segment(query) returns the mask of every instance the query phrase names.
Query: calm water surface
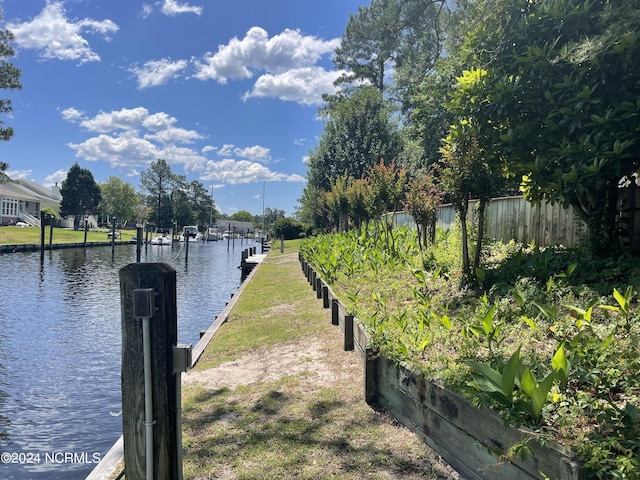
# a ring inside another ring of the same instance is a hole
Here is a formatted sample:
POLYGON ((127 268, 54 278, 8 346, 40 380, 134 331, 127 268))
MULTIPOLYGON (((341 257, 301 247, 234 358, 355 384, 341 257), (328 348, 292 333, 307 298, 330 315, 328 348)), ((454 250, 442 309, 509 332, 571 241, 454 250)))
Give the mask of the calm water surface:
MULTIPOLYGON (((116 246, 113 260, 110 247, 46 251, 42 265, 39 252, 0 255, 0 414, 0 479, 83 479, 121 434, 120 356, 121 350, 120 310, 118 270, 136 259, 135 245, 116 246)), ((190 244, 188 263, 184 257, 184 250, 178 255, 181 245, 142 248, 142 262, 167 262, 177 271, 178 337, 180 343, 197 343, 200 331, 208 327, 240 284, 239 264, 242 250, 256 244, 242 244, 238 240, 228 249, 227 242, 210 242, 206 244, 190 244)))

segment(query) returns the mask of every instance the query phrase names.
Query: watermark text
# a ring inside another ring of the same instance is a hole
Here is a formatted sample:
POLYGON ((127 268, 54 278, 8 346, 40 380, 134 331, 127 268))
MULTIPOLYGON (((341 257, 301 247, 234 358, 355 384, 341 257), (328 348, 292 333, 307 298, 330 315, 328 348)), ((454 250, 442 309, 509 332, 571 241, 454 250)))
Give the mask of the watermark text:
POLYGON ((96 464, 100 462, 101 458, 101 454, 97 452, 55 451, 49 452, 4 452, 0 453, 0 464, 67 464, 96 464))

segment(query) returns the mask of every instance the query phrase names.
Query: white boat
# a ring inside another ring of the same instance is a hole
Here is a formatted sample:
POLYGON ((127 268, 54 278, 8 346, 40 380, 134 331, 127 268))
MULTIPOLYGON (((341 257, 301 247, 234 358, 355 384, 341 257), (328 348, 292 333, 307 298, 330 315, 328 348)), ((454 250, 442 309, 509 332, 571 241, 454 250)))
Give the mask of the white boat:
POLYGON ((185 241, 185 236, 189 242, 201 242, 203 238, 202 234, 198 230, 197 226, 185 226, 183 229, 183 234, 179 237, 181 242, 185 241))
POLYGON ((207 241, 217 241, 221 239, 222 238, 220 234, 217 226, 213 226, 208 228, 206 237, 207 241))
POLYGON ((162 246, 167 245, 172 245, 172 241, 171 237, 165 234, 165 235, 152 238, 150 242, 151 245, 158 245, 162 246))

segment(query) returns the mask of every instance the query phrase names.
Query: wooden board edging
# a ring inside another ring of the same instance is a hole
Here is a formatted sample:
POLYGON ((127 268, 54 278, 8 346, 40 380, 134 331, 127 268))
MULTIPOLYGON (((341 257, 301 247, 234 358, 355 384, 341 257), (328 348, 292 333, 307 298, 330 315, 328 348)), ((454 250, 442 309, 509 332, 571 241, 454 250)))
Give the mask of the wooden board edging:
POLYGON ((430 438, 434 448, 452 465, 465 465, 465 472, 469 469, 480 472, 476 478, 515 480, 539 479, 541 471, 550 478, 560 480, 584 480, 587 471, 570 454, 566 454, 562 446, 549 442, 542 446, 533 433, 525 429, 505 426, 503 420, 492 410, 475 408, 470 402, 460 395, 433 383, 407 368, 380 356, 376 363, 378 404, 390 410, 395 417, 408 428, 414 431, 423 439, 430 438), (523 460, 517 459, 510 463, 500 463, 500 457, 511 447, 526 439, 535 456, 523 460))

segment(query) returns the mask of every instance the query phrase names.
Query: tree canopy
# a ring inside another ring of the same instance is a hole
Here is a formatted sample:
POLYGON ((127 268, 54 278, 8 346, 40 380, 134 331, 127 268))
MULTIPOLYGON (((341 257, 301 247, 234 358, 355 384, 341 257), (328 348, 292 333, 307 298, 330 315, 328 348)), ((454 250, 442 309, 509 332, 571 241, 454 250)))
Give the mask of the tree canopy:
POLYGON ((100 185, 101 199, 99 209, 102 213, 110 218, 115 217, 121 222, 129 220, 135 219, 137 211, 136 210, 139 203, 139 198, 133 186, 117 177, 111 176, 106 182, 100 185))
MULTIPOLYGON (((14 38, 13 34, 8 30, 0 30, 0 88, 12 90, 21 89, 22 85, 20 79, 22 72, 7 60, 16 54, 10 43, 14 38)), ((0 120, 0 140, 5 141, 9 140, 14 134, 13 128, 4 125, 4 121, 0 120)), ((8 114, 12 112, 12 103, 10 99, 0 99, 0 114, 8 114)))
POLYGON ((355 179, 363 178, 370 168, 382 159, 388 164, 401 152, 401 138, 398 132, 396 123, 392 120, 391 111, 380 92, 372 87, 362 87, 346 98, 336 103, 330 108, 324 130, 317 147, 311 152, 308 165, 308 175, 309 185, 327 191, 331 188, 332 179, 345 174, 355 179))
POLYGON ((101 199, 101 193, 99 185, 95 181, 93 175, 88 169, 81 168, 76 161, 67 172, 67 176, 61 185, 60 192, 62 199, 60 206, 60 212, 63 217, 72 215, 77 216, 96 212, 101 199))
POLYGON ((173 224, 173 208, 171 194, 186 182, 186 177, 174 173, 168 163, 163 159, 158 159, 152 162, 149 169, 141 172, 140 180, 140 184, 143 190, 149 194, 152 199, 153 211, 152 218, 155 222, 157 227, 167 227, 173 224))
POLYGON ((303 217, 320 227, 338 193, 337 179, 345 177, 352 184, 381 159, 407 169, 407 181, 422 174, 428 174, 435 183, 462 191, 445 191, 448 199, 475 197, 486 203, 493 196, 520 189, 528 201, 570 204, 589 227, 590 244, 596 249, 622 242, 627 234, 622 225, 626 213, 620 211, 623 185, 634 185, 640 164, 640 142, 636 141, 640 123, 640 0, 374 0, 351 16, 335 58, 336 68, 346 71, 336 84, 350 86, 328 100, 321 112, 327 116, 325 127, 316 148, 309 153, 308 184, 301 198, 303 217))

